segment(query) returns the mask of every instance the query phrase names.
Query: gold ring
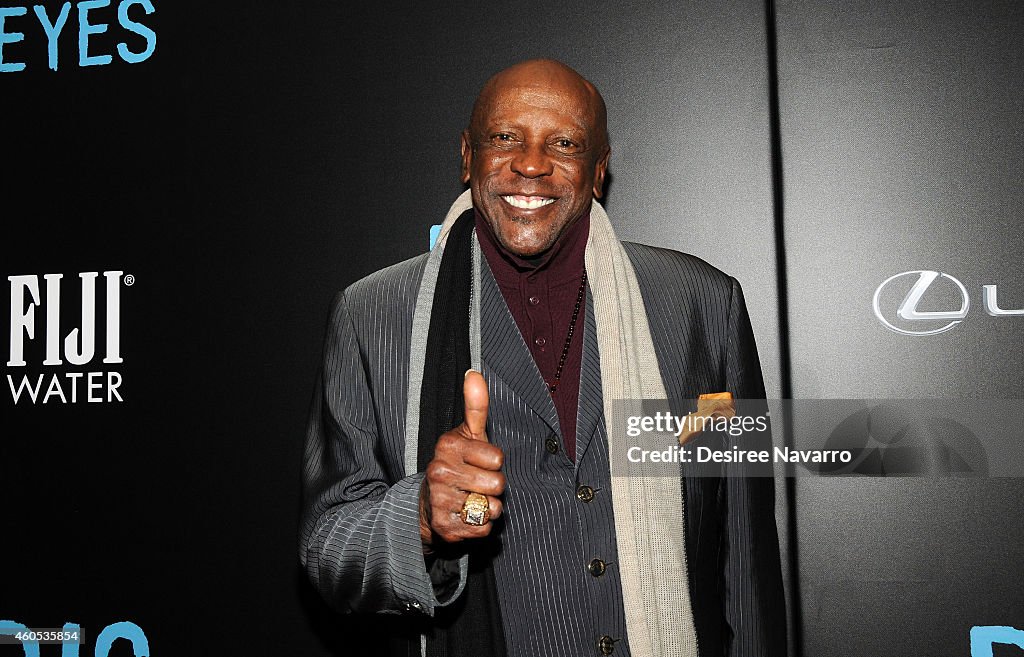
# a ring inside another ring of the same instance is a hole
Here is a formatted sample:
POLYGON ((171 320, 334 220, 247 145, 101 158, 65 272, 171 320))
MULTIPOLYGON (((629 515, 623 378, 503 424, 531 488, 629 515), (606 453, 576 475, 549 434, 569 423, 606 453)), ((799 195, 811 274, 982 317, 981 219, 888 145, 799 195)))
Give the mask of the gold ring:
POLYGON ((463 521, 467 524, 475 526, 481 526, 487 523, 490 517, 489 506, 488 500, 484 495, 477 493, 470 493, 465 501, 462 509, 460 515, 463 521))

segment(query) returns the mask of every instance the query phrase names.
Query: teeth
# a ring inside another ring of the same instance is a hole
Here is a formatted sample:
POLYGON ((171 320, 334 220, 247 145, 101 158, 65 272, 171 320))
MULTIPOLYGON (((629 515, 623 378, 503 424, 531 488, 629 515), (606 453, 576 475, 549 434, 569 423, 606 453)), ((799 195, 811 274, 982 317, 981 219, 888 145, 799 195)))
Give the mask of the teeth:
POLYGON ((522 209, 535 209, 553 203, 555 199, 538 196, 505 195, 501 197, 504 201, 517 208, 522 209))

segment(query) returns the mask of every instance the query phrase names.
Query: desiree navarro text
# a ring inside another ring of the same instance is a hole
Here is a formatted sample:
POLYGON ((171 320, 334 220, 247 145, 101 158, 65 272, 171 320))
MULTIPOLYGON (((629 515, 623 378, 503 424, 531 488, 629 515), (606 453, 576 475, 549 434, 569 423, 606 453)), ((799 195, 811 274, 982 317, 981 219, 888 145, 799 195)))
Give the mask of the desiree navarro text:
POLYGON ((627 458, 630 463, 745 463, 851 463, 853 455, 850 450, 800 450, 789 448, 774 447, 772 451, 766 450, 743 450, 735 445, 724 449, 717 449, 699 445, 695 450, 685 447, 673 446, 660 450, 646 450, 637 446, 630 447, 627 452, 627 458))

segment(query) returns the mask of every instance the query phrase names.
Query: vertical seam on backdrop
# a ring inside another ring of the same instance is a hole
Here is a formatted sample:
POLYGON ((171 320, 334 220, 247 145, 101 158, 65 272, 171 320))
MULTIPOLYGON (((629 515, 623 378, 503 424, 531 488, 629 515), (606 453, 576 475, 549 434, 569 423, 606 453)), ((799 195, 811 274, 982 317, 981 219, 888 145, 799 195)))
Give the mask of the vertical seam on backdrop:
MULTIPOLYGON (((785 240, 784 180, 779 91, 776 5, 774 0, 765 0, 764 10, 765 16, 767 70, 772 202, 776 265, 776 283, 778 299, 778 328, 780 361, 780 396, 784 399, 792 399, 792 379, 786 247, 785 240)), ((783 478, 786 503, 786 520, 790 593, 790 656, 803 657, 802 621, 797 534, 795 477, 787 476, 783 478)), ((784 414, 783 432, 787 447, 791 447, 792 426, 789 414, 784 414)))

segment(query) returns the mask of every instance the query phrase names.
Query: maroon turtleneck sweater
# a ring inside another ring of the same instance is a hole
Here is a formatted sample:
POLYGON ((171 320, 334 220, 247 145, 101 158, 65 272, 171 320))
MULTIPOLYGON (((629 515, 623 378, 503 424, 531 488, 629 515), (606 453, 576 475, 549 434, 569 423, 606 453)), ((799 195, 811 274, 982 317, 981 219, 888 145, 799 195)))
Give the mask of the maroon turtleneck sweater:
MULTIPOLYGON (((524 340, 543 378, 549 385, 554 382, 559 360, 563 351, 585 268, 584 259, 590 224, 589 212, 573 223, 559 238, 549 251, 533 263, 506 250, 497 240, 487 222, 477 210, 474 217, 482 251, 524 340)), ((550 393, 557 412, 566 454, 575 462, 575 445, 584 326, 586 317, 585 304, 581 306, 568 354, 555 393, 550 393)))

